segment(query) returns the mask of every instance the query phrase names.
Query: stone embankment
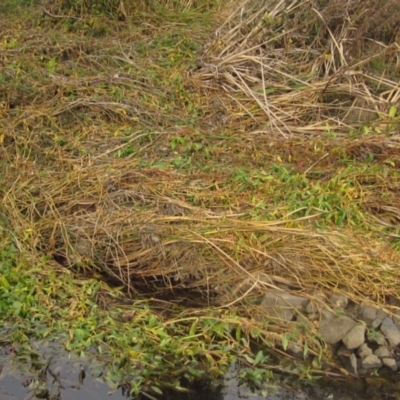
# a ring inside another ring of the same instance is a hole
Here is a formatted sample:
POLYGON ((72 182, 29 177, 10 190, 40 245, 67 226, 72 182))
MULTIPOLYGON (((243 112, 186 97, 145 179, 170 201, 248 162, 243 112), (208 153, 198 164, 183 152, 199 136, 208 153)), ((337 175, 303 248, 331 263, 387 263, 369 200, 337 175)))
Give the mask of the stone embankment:
MULTIPOLYGON (((316 293, 311 300, 307 298, 277 291, 270 291, 264 295, 261 306, 272 317, 287 321, 297 321, 298 323, 311 322, 316 325, 319 333, 324 340, 332 349, 347 370, 351 373, 357 375, 365 375, 373 369, 385 367, 395 372, 400 368, 400 353, 398 349, 400 342, 400 316, 390 316, 382 310, 365 305, 357 305, 350 301, 345 295, 316 293)), ((293 355, 302 356, 304 351, 298 343, 289 343, 288 349, 293 355)))

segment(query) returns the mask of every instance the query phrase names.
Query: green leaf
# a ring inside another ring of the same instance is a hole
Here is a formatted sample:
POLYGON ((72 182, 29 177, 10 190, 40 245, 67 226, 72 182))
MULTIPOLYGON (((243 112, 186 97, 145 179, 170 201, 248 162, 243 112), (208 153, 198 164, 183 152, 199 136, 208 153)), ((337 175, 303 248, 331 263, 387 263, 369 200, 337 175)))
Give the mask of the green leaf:
POLYGON ((161 395, 163 394, 162 390, 158 387, 153 385, 152 387, 151 385, 151 389, 156 393, 161 395))
POLYGON ((56 57, 52 57, 47 63, 47 68, 50 73, 54 73, 56 68, 56 57))
POLYGON ((236 336, 235 334, 236 341, 238 341, 239 342, 241 338, 241 327, 242 326, 238 325, 236 331, 236 336))
POLYGON ((198 320, 197 318, 193 324, 192 324, 189 332, 189 336, 191 336, 195 335, 198 322, 198 320))
POLYGON ((148 328, 150 328, 150 329, 158 325, 158 323, 157 318, 153 315, 151 315, 148 322, 148 328))
POLYGON ((2 287, 4 289, 8 289, 10 288, 10 284, 7 279, 3 276, 1 276, 0 279, 0 287, 2 287))
POLYGON ((189 366, 190 367, 187 367, 189 373, 197 378, 199 378, 203 375, 203 371, 202 370, 198 370, 189 366))
POLYGON ((260 363, 264 358, 263 352, 260 350, 257 354, 254 361, 254 366, 260 363))
POLYGON ((286 335, 283 335, 282 340, 282 346, 283 350, 287 351, 286 350, 288 345, 288 339, 286 335))
POLYGON ((389 116, 390 118, 394 118, 396 115, 397 111, 397 107, 394 105, 392 105, 389 110, 389 116))
POLYGON ((248 362, 253 365, 254 365, 255 360, 253 358, 248 355, 244 355, 244 357, 246 360, 248 362))

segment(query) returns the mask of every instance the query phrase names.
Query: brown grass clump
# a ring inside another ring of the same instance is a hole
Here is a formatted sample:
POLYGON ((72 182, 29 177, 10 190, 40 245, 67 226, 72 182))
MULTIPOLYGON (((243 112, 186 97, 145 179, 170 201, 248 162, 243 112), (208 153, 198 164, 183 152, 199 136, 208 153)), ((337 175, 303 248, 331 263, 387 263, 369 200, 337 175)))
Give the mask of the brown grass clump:
MULTIPOLYGON (((372 123, 387 112, 391 105, 397 103, 399 98, 399 88, 397 83, 400 49, 397 42, 399 21, 399 4, 395 1, 380 2, 351 0, 286 2, 270 1, 261 6, 259 1, 247 0, 237 6, 219 30, 217 36, 209 42, 200 58, 195 78, 202 81, 204 90, 222 89, 230 95, 233 103, 242 111, 240 118, 243 123, 243 114, 247 116, 248 124, 253 123, 255 130, 268 133, 278 131, 285 137, 294 133, 315 134, 329 127, 336 132, 347 132, 350 127, 356 129, 366 123, 372 123), (391 59, 396 66, 393 70, 380 70, 368 68, 373 64, 382 63, 384 59, 391 59)), ((232 120, 232 125, 241 122, 232 120)))

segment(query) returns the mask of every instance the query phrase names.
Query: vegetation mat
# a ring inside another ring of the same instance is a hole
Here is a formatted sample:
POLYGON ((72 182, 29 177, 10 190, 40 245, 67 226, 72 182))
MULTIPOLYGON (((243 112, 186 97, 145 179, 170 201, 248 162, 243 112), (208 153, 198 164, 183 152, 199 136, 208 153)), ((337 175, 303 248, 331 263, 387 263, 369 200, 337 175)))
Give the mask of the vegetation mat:
MULTIPOLYGON (((234 315, 235 326, 260 339, 280 355, 294 326, 277 322, 271 326, 258 302, 270 288, 311 297, 316 289, 345 293, 353 302, 377 305, 390 313, 399 309, 398 283, 400 210, 399 55, 397 1, 317 0, 260 2, 252 0, 223 3, 203 1, 172 2, 141 2, 139 7, 124 1, 58 1, 14 9, 3 6, 9 17, 2 23, 0 55, 1 184, 3 226, 21 251, 30 253, 49 272, 59 264, 78 275, 103 280, 109 294, 118 286, 129 298, 174 305, 161 323, 174 327, 180 320, 192 337, 205 337, 210 312, 219 321, 225 321, 223 336, 232 328, 228 321, 234 315)), ((325 350, 317 338, 308 344, 306 350, 320 357, 325 350)), ((246 343, 247 363, 258 365, 246 343)), ((240 334, 230 343, 240 355, 240 334)), ((310 325, 308 335, 296 334, 294 340, 305 341, 314 328, 310 325)), ((206 364, 216 362, 209 348, 205 357, 206 364)), ((219 359, 221 371, 230 364, 219 359)))

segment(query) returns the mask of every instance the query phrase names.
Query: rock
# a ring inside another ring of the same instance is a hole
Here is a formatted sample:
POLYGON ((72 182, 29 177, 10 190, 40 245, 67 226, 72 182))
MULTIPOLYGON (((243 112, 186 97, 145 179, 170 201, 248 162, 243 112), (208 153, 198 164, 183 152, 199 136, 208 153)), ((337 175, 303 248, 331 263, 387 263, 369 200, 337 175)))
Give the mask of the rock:
POLYGON ((383 358, 382 361, 383 365, 384 365, 389 368, 393 371, 396 372, 398 369, 397 363, 395 359, 391 358, 383 358))
POLYGON ((367 340, 371 343, 375 343, 382 346, 385 345, 386 345, 386 340, 382 333, 374 330, 369 330, 367 333, 367 340))
POLYGON ((389 343, 391 348, 393 348, 397 346, 400 342, 400 332, 398 328, 396 326, 391 318, 386 317, 383 321, 380 328, 382 333, 384 334, 387 339, 389 343))
POLYGON ((378 318, 376 319, 375 319, 371 325, 372 328, 377 329, 379 328, 382 323, 383 320, 379 318, 378 318))
POLYGON ((320 319, 320 314, 318 313, 310 313, 312 314, 308 314, 308 319, 311 321, 319 321, 320 319))
POLYGON ((297 358, 303 358, 304 354, 304 351, 302 346, 298 344, 293 342, 289 342, 287 349, 287 352, 293 356, 297 358))
POLYGON ((357 304, 353 303, 349 303, 347 307, 346 308, 346 315, 355 320, 359 319, 358 317, 360 310, 361 306, 360 306, 357 304))
POLYGON ((359 357, 363 359, 364 358, 368 356, 373 354, 373 352, 368 346, 365 342, 364 344, 363 343, 359 348, 357 354, 358 352, 359 357))
POLYGON ((340 294, 334 293, 328 296, 329 300, 332 304, 333 306, 344 309, 345 308, 347 307, 348 303, 349 300, 347 296, 340 294))
POLYGON ((400 330, 400 311, 396 311, 394 316, 393 317, 393 321, 397 328, 400 330))
POLYGON ((325 342, 329 344, 333 344, 337 343, 344 338, 347 334, 356 324, 356 322, 350 318, 346 316, 341 317, 337 318, 325 325, 319 327, 319 332, 325 341, 325 342))
POLYGON ((388 314, 385 311, 381 310, 378 309, 377 313, 376 318, 384 320, 382 319, 385 319, 387 316, 388 318, 388 314))
POLYGON ((378 309, 367 306, 362 306, 359 311, 358 318, 363 321, 369 326, 371 326, 374 321, 376 320, 377 310, 378 309))
POLYGON ((349 361, 349 365, 348 370, 355 375, 359 374, 358 373, 358 362, 356 357, 354 353, 350 355, 349 361))
POLYGON ((292 321, 295 315, 296 314, 294 309, 284 308, 280 308, 276 307, 278 308, 274 308, 268 312, 273 317, 275 317, 279 319, 279 320, 288 321, 292 321))
POLYGON ((379 346, 374 352, 375 355, 382 359, 384 358, 388 358, 392 357, 392 355, 388 348, 385 346, 379 346))
POLYGON ((308 299, 299 296, 295 296, 284 292, 270 291, 265 294, 260 306, 264 308, 268 313, 270 315, 286 321, 291 321, 295 315, 297 311, 303 311, 307 305, 309 301, 308 299))
POLYGON ((306 307, 305 312, 308 314, 319 314, 321 311, 321 309, 326 300, 325 296, 321 293, 314 293, 314 296, 315 300, 310 300, 307 306, 306 307))
POLYGON ((365 329, 366 329, 364 325, 356 325, 350 330, 342 340, 347 349, 355 349, 359 347, 364 343, 365 339, 365 329))
POLYGON ((370 354, 361 360, 361 364, 362 368, 367 369, 367 370, 370 369, 378 368, 382 366, 382 362, 381 361, 376 355, 372 354, 370 354))
POLYGON ((353 374, 357 375, 357 359, 353 351, 347 349, 344 345, 342 345, 337 352, 337 355, 341 361, 346 370, 353 374))
POLYGON ((377 328, 381 325, 383 321, 387 316, 387 314, 381 310, 378 310, 376 315, 376 319, 372 322, 371 326, 376 329, 377 328))
POLYGON ((310 322, 311 322, 309 318, 305 315, 301 313, 297 313, 297 314, 295 318, 296 322, 304 326, 310 326, 310 322))
POLYGON ((332 312, 328 310, 322 310, 321 315, 321 320, 319 326, 320 327, 321 327, 331 322, 336 318, 337 318, 335 314, 332 312))
POLYGON ((305 311, 307 314, 311 314, 318 313, 320 310, 320 306, 317 302, 310 300, 310 301, 307 306, 305 310, 305 311))
POLYGON ((337 353, 336 351, 337 356, 341 357, 342 356, 347 357, 349 358, 353 352, 345 347, 344 345, 341 345, 337 351, 337 353))

